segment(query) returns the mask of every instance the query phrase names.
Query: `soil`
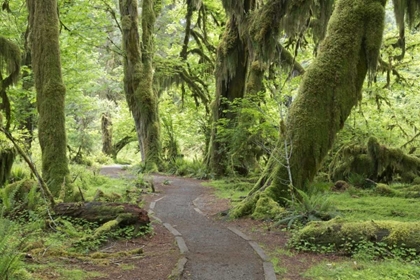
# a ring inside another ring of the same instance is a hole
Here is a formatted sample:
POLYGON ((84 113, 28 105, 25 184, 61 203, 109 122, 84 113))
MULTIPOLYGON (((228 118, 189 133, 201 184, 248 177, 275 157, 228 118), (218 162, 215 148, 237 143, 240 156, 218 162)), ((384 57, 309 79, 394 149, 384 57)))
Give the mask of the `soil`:
MULTIPOLYGON (((256 221, 249 218, 234 220, 228 220, 221 214, 230 208, 229 200, 217 198, 212 188, 202 186, 201 181, 192 179, 155 175, 154 180, 155 193, 149 194, 144 197, 145 205, 155 202, 154 213, 165 223, 169 223, 181 233, 189 250, 185 255, 188 260, 181 278, 187 280, 205 280, 209 279, 226 280, 244 279, 255 280, 264 279, 261 260, 245 241, 226 229, 233 226, 257 241, 269 257, 276 257, 278 261, 276 274, 278 279, 309 279, 302 276, 305 271, 312 266, 324 261, 331 262, 336 262, 342 258, 334 255, 323 255, 295 252, 287 248, 286 244, 289 237, 289 233, 279 228, 273 228, 270 222, 256 221)), ((67 260, 66 266, 99 273, 103 276, 90 278, 90 279, 163 280, 171 276, 181 257, 175 238, 160 222, 153 221, 153 235, 124 242, 118 242, 107 244, 103 250, 107 252, 115 252, 123 250, 131 250, 139 247, 143 248, 144 253, 139 256, 134 256, 117 259, 101 264, 88 263, 74 260, 67 260)), ((120 166, 113 166, 101 170, 101 173, 113 177, 125 175, 120 166)), ((47 277, 42 279, 57 279, 47 277)))

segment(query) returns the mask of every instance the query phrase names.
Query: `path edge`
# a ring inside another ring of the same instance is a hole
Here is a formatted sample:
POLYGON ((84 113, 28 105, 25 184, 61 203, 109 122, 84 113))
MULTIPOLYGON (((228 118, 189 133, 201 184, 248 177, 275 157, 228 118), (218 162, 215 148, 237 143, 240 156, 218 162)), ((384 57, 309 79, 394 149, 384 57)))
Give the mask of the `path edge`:
POLYGON ((272 263, 267 256, 262 248, 253 239, 242 232, 238 229, 234 227, 230 226, 231 227, 227 227, 228 229, 243 239, 248 242, 248 243, 254 250, 261 259, 263 263, 263 268, 265 279, 266 280, 277 280, 276 273, 275 275, 274 267, 272 263))
POLYGON ((161 219, 157 217, 154 211, 157 202, 164 198, 166 196, 163 196, 151 202, 149 206, 148 212, 151 217, 156 221, 163 225, 174 237, 181 255, 181 256, 176 265, 173 269, 171 273, 168 277, 168 279, 175 280, 180 280, 183 273, 185 269, 185 266, 187 262, 185 255, 188 251, 188 247, 186 245, 185 241, 180 233, 173 227, 168 223, 164 223, 161 219))

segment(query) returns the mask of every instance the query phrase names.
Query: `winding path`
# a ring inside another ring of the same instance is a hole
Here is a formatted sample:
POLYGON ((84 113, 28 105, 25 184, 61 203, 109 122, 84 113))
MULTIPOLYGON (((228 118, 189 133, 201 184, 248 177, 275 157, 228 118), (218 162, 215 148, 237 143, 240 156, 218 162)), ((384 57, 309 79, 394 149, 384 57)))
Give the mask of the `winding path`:
MULTIPOLYGON (((196 181, 173 177, 170 177, 170 186, 165 188, 165 196, 152 204, 157 217, 162 220, 164 224, 176 237, 181 251, 185 256, 187 260, 181 279, 196 280, 250 280, 273 279, 264 274, 263 261, 254 249, 250 246, 249 242, 221 224, 205 217, 197 207, 192 202, 205 192, 205 188, 196 181)), ((155 183, 161 183, 169 178, 162 176, 154 176, 155 183)))
MULTIPOLYGON (((166 228, 174 235, 183 258, 179 261, 176 278, 184 280, 277 280, 272 265, 258 244, 236 229, 226 226, 220 222, 206 217, 194 203, 197 199, 206 192, 206 188, 202 186, 200 182, 196 180, 173 177, 154 175, 154 183, 164 195, 150 204, 150 213, 156 220, 161 221, 166 228), (165 185, 165 181, 171 184, 165 185)), ((101 173, 105 173, 109 176, 116 177, 123 175, 122 166, 115 165, 101 168, 101 173)))

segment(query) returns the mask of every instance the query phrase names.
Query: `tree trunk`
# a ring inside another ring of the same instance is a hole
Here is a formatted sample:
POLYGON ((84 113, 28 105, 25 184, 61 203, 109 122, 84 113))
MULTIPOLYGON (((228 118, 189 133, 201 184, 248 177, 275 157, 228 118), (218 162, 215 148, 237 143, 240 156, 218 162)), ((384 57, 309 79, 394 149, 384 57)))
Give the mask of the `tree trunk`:
POLYGON ((329 24, 326 37, 320 48, 319 54, 304 76, 298 95, 291 108, 287 124, 286 138, 291 156, 288 162, 277 167, 274 174, 274 181, 268 190, 276 201, 280 201, 281 198, 290 197, 290 186, 305 190, 313 179, 324 158, 333 144, 336 134, 343 126, 352 109, 362 97, 361 92, 364 80, 368 70, 373 71, 375 70, 384 27, 385 0, 358 1, 342 0, 337 3, 329 24), (292 180, 288 180, 290 171, 292 180))
MULTIPOLYGON (((4 185, 7 181, 10 176, 12 167, 16 156, 16 153, 14 149, 10 147, 2 147, 0 151, 0 187, 3 187, 4 185)), ((5 145, 5 142, 0 144, 5 145)))
POLYGON ((97 222, 101 224, 108 222, 112 220, 118 220, 119 225, 146 225, 150 223, 150 220, 146 211, 133 204, 123 203, 92 202, 91 202, 84 203, 59 203, 53 208, 56 215, 73 217, 74 218, 81 218, 91 222, 97 222))
POLYGON ((108 111, 107 113, 102 114, 101 119, 102 140, 102 152, 107 155, 111 156, 113 151, 112 140, 112 120, 111 115, 108 111))
POLYGON ((153 89, 153 36, 155 17, 158 12, 159 1, 149 0, 142 1, 142 40, 141 45, 138 29, 138 12, 137 1, 133 0, 119 0, 121 17, 124 55, 124 85, 127 102, 132 113, 136 128, 142 160, 145 165, 147 170, 155 170, 160 164, 161 159, 160 156, 161 149, 160 138, 160 127, 158 111, 158 98, 153 89))
POLYGON ((42 1, 34 0, 27 0, 31 30, 30 38, 32 55, 32 65, 35 78, 35 83, 37 95, 37 107, 39 114, 39 139, 42 155, 42 172, 44 179, 47 183, 53 195, 57 197, 64 185, 66 187, 65 192, 66 197, 71 194, 71 188, 68 187, 69 180, 67 178, 69 174, 68 161, 66 154, 66 142, 65 119, 64 108, 65 110, 65 87, 62 80, 59 44, 59 23, 56 0, 46 0, 42 1))
POLYGON ((245 90, 245 86, 248 62, 248 52, 246 48, 246 43, 242 41, 240 37, 238 23, 236 18, 233 14, 228 23, 217 52, 216 75, 216 95, 213 107, 213 124, 209 146, 208 163, 209 168, 218 176, 225 175, 228 163, 227 154, 227 148, 228 139, 222 139, 218 137, 219 132, 217 127, 220 120, 225 118, 230 122, 237 116, 228 110, 231 102, 238 98, 243 98, 245 90))
MULTIPOLYGON (((373 75, 375 69, 383 34, 385 10, 385 0, 341 0, 337 3, 329 24, 326 37, 322 43, 317 57, 307 71, 300 86, 298 95, 291 107, 287 121, 286 138, 288 157, 283 154, 284 147, 278 149, 277 159, 283 159, 274 170, 272 184, 263 191, 274 200, 281 204, 285 203, 284 198, 290 198, 294 188, 305 190, 313 179, 324 158, 333 144, 336 134, 343 126, 352 109, 362 97, 361 92, 365 77, 369 69, 373 75)), ((238 206, 234 213, 240 213, 243 206, 248 205, 245 210, 253 209, 246 203, 238 206)), ((250 214, 243 211, 242 215, 250 214)))

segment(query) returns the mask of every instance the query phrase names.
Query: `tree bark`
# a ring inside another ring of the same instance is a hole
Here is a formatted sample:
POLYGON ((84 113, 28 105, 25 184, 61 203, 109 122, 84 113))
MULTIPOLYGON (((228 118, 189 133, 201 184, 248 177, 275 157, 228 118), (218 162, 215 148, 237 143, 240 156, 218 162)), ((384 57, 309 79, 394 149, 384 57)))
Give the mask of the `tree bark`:
POLYGON ((59 23, 56 0, 27 0, 31 30, 30 37, 32 57, 32 65, 35 78, 35 83, 37 95, 37 107, 39 114, 39 121, 38 125, 39 133, 39 139, 42 155, 42 174, 52 193, 56 198, 59 194, 61 189, 65 187, 65 196, 72 195, 72 190, 68 184, 69 180, 67 178, 69 174, 68 161, 66 154, 66 142, 65 119, 64 109, 65 107, 65 87, 62 80, 60 56, 59 43, 59 23))
POLYGON ((141 45, 138 29, 138 12, 137 1, 133 0, 119 0, 123 41, 124 59, 124 86, 127 102, 132 113, 135 124, 142 160, 145 165, 147 170, 156 170, 160 164, 161 158, 160 127, 158 111, 158 98, 156 93, 153 89, 153 64, 152 64, 154 48, 153 41, 154 24, 156 20, 156 15, 159 11, 160 1, 150 0, 146 0, 142 1, 142 40, 141 45))

